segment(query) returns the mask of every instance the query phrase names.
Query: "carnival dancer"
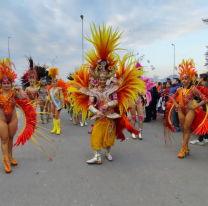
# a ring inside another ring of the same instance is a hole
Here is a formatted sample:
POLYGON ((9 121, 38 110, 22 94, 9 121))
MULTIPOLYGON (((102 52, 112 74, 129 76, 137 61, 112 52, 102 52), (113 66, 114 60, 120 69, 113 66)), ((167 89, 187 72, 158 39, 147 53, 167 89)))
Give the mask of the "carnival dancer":
POLYGON ((53 123, 54 127, 51 133, 55 133, 58 135, 61 133, 60 128, 60 120, 59 116, 62 109, 63 109, 64 103, 64 93, 66 94, 67 92, 63 92, 63 89, 67 90, 67 84, 61 79, 58 80, 57 77, 59 71, 58 68, 50 68, 49 71, 49 76, 51 76, 52 80, 52 87, 49 91, 49 96, 48 94, 47 100, 46 107, 48 106, 48 102, 51 101, 51 109, 53 116, 53 123))
MULTIPOLYGON (((147 92, 145 94, 139 93, 138 94, 139 97, 136 100, 135 98, 135 103, 129 102, 129 105, 131 117, 131 123, 134 128, 135 128, 136 116, 137 113, 138 121, 138 125, 140 133, 138 135, 138 139, 142 140, 143 139, 142 135, 143 123, 144 119, 143 114, 143 107, 148 106, 151 101, 151 94, 149 91, 145 91, 147 92), (143 100, 145 96, 145 102, 146 103, 142 102, 142 98, 143 100)), ((142 76, 143 77, 137 77, 139 78, 143 81, 145 82, 146 90, 149 90, 150 89, 155 86, 154 83, 152 83, 150 79, 146 77, 142 76)), ((136 66, 136 67, 138 70, 142 70, 142 68, 143 68, 139 62, 138 62, 136 66)), ((133 132, 131 135, 133 139, 136 139, 137 137, 133 132)))
POLYGON ((67 108, 68 112, 70 115, 70 121, 74 120, 73 119, 73 109, 72 98, 70 97, 71 95, 71 93, 68 94, 67 104, 67 108))
POLYGON ((41 114, 40 112, 42 124, 44 124, 44 117, 43 119, 44 109, 45 109, 47 123, 49 123, 49 120, 48 107, 45 107, 47 101, 47 97, 48 93, 47 88, 46 78, 45 77, 41 77, 43 78, 40 78, 41 83, 39 88, 38 90, 39 98, 39 102, 40 108, 41 114))
POLYGON ((193 133, 202 135, 208 133, 208 121, 207 114, 203 110, 201 106, 208 102, 207 94, 207 88, 198 86, 195 86, 193 81, 194 77, 197 72, 195 69, 195 65, 193 59, 189 59, 191 60, 184 61, 178 66, 180 78, 181 82, 182 80, 183 87, 177 89, 176 93, 172 96, 166 109, 165 122, 166 126, 174 133, 174 128, 171 122, 171 113, 175 105, 178 110, 178 115, 180 123, 183 129, 183 143, 182 148, 179 154, 178 153, 178 158, 182 158, 186 156, 186 155, 190 153, 190 149, 188 147, 188 143, 190 136, 190 130, 194 130, 193 133), (196 96, 203 100, 198 103, 194 102, 194 98, 196 96))
POLYGON ((141 71, 135 69, 136 63, 132 61, 132 54, 128 53, 121 62, 115 51, 119 49, 117 40, 123 35, 117 29, 114 33, 111 27, 107 28, 104 23, 103 26, 98 26, 98 31, 93 23, 93 29, 91 26, 92 38, 85 38, 93 44, 94 48, 86 53, 86 59, 89 65, 82 65, 78 71, 73 75, 74 81, 72 81, 73 85, 70 89, 73 95, 75 111, 79 111, 82 110, 82 114, 83 122, 86 117, 88 110, 92 113, 93 117, 90 119, 96 119, 91 136, 91 145, 94 150, 94 157, 86 162, 89 164, 102 164, 100 149, 103 147, 106 151, 105 155, 108 161, 112 161, 113 159, 110 153, 110 149, 114 145, 115 137, 124 141, 125 137, 122 131, 125 127, 131 132, 138 134, 138 132, 132 127, 124 113, 127 109, 128 105, 128 99, 134 100, 139 92, 144 92, 144 84, 140 79, 136 78, 141 75, 141 71), (91 89, 89 88, 90 74, 98 81, 98 86, 91 89), (115 75, 117 80, 112 86, 106 86, 106 81, 115 75), (119 61, 121 66, 120 66, 115 70, 119 61))
POLYGON ((38 80, 36 85, 34 86, 38 87, 38 98, 40 107, 40 111, 41 121, 43 125, 44 123, 44 114, 46 114, 46 119, 48 124, 49 122, 49 118, 48 107, 45 108, 46 103, 47 99, 48 92, 47 88, 47 84, 49 84, 49 79, 48 74, 47 67, 44 63, 43 65, 37 65, 36 68, 35 66, 38 77, 38 80))
POLYGON ((29 68, 27 72, 23 75, 23 79, 24 79, 23 83, 26 82, 26 83, 29 82, 29 86, 27 88, 26 86, 25 92, 27 95, 30 101, 30 102, 33 106, 36 111, 36 109, 38 101, 38 89, 39 88, 35 87, 36 82, 38 78, 36 70, 33 64, 33 60, 32 57, 27 57, 29 65, 29 68))
POLYGON ((1 86, 0 95, 0 130, 1 144, 1 148, 3 155, 3 161, 5 165, 5 172, 10 174, 11 170, 10 164, 15 167, 19 163, 14 159, 12 154, 13 144, 13 138, 17 130, 18 120, 15 106, 17 106, 24 112, 24 116, 26 119, 26 123, 24 128, 22 132, 18 137, 17 141, 14 145, 19 145, 20 143, 24 144, 25 141, 30 138, 35 129, 36 121, 37 116, 34 109, 27 99, 26 100, 27 96, 24 91, 20 88, 15 87, 13 90, 12 85, 17 77, 17 74, 10 68, 15 65, 13 64, 8 57, 6 60, 0 60, 0 82, 1 86))

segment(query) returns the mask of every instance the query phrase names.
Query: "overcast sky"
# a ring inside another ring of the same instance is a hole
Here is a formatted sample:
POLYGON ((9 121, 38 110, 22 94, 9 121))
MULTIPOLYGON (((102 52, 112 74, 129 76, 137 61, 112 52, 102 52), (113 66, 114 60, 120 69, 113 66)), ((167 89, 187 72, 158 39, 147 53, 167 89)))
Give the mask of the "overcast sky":
MULTIPOLYGON (((8 37, 11 37, 9 41, 10 54, 11 60, 15 63, 17 75, 21 75, 27 69, 28 65, 25 56, 32 56, 35 63, 45 63, 52 67, 52 61, 55 57, 56 66, 60 69, 60 75, 64 80, 69 72, 74 72, 75 67, 82 63, 82 22, 80 15, 84 15, 84 36, 90 35, 89 24, 93 22, 97 25, 103 22, 112 27, 124 31, 121 41, 121 47, 139 54, 139 56, 145 55, 142 64, 149 67, 145 68, 148 72, 147 76, 152 77, 156 74, 163 78, 173 73, 174 57, 174 48, 171 44, 175 44, 175 62, 177 67, 183 59, 194 58, 198 72, 208 71, 204 66, 205 60, 206 45, 208 45, 208 25, 202 22, 202 18, 208 18, 208 0, 89 0, 0 0, 0 57, 8 57, 8 37), (151 70, 150 64, 154 66, 155 70, 151 70), (149 59, 150 63, 146 63, 149 59)), ((91 48, 91 44, 84 39, 84 50, 91 48)), ((123 52, 118 53, 123 56, 123 52)))

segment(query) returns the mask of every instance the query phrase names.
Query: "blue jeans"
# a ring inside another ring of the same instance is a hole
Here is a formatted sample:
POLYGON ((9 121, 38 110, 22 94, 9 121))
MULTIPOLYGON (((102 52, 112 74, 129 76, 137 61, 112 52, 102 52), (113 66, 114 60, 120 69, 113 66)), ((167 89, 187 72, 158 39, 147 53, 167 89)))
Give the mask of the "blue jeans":
POLYGON ((178 113, 175 109, 175 107, 174 107, 171 114, 171 121, 174 127, 175 127, 179 128, 179 124, 178 113))

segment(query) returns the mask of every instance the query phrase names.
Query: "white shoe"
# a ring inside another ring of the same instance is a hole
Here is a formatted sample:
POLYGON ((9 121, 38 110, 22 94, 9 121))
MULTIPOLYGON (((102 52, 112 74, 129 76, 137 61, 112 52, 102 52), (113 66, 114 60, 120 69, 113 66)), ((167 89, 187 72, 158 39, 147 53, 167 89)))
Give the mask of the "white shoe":
POLYGON ((197 138, 197 140, 194 140, 190 141, 191 144, 196 145, 204 146, 205 145, 204 141, 200 142, 197 138))
POLYGON ((204 139, 204 143, 208 144, 206 143, 208 143, 208 139, 204 139))
POLYGON ((110 153, 106 153, 106 157, 108 161, 113 161, 113 159, 110 153))
POLYGON ((94 157, 86 162, 89 164, 102 164, 101 156, 100 151, 101 150, 95 150, 94 153, 94 157))
POLYGON ((113 159, 110 153, 111 146, 110 148, 110 146, 106 148, 106 154, 105 154, 108 161, 113 161, 113 159))
POLYGON ((80 121, 80 126, 83 127, 84 126, 82 121, 81 123, 80 121))
POLYGON ((87 122, 85 122, 84 125, 87 126, 88 126, 87 122))
POLYGON ((135 139, 136 139, 136 136, 133 132, 132 134, 132 138, 135 139))
POLYGON ((138 135, 139 140, 142 140, 143 139, 142 135, 141 131, 142 132, 141 130, 140 133, 138 135))
POLYGON ((70 120, 72 121, 73 119, 71 116, 70 120))

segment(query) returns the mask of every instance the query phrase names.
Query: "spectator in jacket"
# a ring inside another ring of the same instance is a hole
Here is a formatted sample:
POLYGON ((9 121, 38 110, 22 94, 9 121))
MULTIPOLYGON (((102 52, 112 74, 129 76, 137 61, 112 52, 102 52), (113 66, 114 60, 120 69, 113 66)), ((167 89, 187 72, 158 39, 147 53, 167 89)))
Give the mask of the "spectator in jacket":
POLYGON ((177 78, 173 78, 172 82, 172 86, 169 92, 169 98, 174 94, 175 94, 177 89, 180 87, 182 87, 182 86, 179 79, 177 78))

